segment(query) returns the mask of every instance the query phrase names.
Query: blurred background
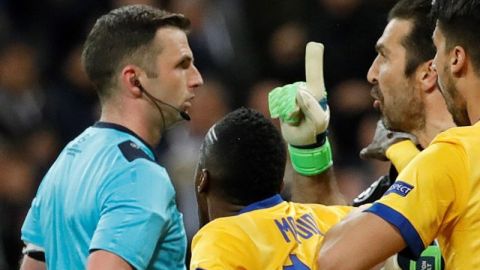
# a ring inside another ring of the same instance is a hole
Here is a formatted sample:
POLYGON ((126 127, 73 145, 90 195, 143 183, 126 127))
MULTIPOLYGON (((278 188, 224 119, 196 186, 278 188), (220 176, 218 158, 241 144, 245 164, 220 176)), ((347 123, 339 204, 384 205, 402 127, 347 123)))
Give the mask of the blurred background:
MULTIPOLYGON (((330 139, 333 144, 336 175, 342 192, 349 201, 388 169, 386 163, 361 161, 358 157, 359 150, 370 142, 378 115, 372 108, 372 101, 369 95, 370 87, 365 77, 368 69, 375 56, 374 45, 386 23, 387 13, 395 0, 172 0, 168 1, 152 0, 0 0, 0 269, 17 269, 21 251, 20 228, 31 201, 44 174, 64 145, 98 119, 99 109, 96 95, 82 69, 80 58, 83 40, 97 17, 113 8, 129 4, 146 4, 185 14, 192 22, 190 44, 195 56, 195 63, 204 76, 205 84, 198 92, 190 112, 193 121, 180 124, 168 131, 159 148, 161 163, 167 168, 176 187, 179 207, 183 213, 189 238, 198 228, 193 182, 193 174, 200 144, 205 133, 214 122, 230 111, 240 106, 253 107, 268 116, 267 94, 270 90, 285 83, 304 80, 304 52, 307 41, 316 41, 325 43, 325 76, 331 111, 330 139)), ((291 180, 292 169, 288 166, 285 178, 287 182, 291 180)))

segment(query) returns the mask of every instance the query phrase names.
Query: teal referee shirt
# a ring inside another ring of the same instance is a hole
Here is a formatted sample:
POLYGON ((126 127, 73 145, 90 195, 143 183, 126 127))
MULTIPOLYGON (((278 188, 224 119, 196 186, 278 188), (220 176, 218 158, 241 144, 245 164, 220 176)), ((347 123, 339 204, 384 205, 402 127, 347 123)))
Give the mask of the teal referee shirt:
POLYGON ((154 152, 142 139, 125 127, 110 123, 98 122, 68 144, 44 177, 35 197, 22 228, 22 240, 44 248, 47 269, 85 269, 89 253, 99 249, 111 252, 121 257, 137 269, 185 269, 186 238, 181 214, 178 210, 175 201, 175 191, 165 169, 157 164, 154 152))

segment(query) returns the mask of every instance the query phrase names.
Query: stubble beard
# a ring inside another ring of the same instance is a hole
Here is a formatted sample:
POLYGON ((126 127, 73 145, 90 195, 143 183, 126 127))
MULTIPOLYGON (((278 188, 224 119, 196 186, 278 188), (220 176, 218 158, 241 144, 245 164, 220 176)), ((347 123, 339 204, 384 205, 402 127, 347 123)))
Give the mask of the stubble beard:
POLYGON ((458 126, 470 126, 471 122, 469 118, 465 99, 461 96, 458 90, 455 86, 451 78, 447 76, 445 83, 441 83, 439 79, 439 84, 441 91, 440 91, 446 103, 448 110, 452 116, 454 123, 458 126))
POLYGON ((384 123, 387 128, 394 131, 399 131, 413 133, 413 132, 423 130, 425 127, 425 107, 423 101, 418 95, 414 95, 418 90, 412 85, 408 85, 408 89, 414 89, 404 95, 411 95, 406 98, 401 98, 401 104, 398 104, 394 108, 392 104, 388 109, 384 104, 383 97, 380 91, 378 91, 379 99, 382 104, 381 116, 384 123))

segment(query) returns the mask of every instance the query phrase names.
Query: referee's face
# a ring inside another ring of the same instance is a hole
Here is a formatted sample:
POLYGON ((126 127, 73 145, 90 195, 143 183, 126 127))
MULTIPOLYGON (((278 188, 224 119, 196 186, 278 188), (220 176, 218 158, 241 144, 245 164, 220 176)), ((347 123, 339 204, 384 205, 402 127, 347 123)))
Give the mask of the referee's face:
POLYGON ((415 82, 415 74, 408 77, 404 74, 407 61, 407 51, 403 44, 405 38, 408 37, 412 27, 412 23, 408 20, 396 19, 392 19, 386 27, 383 34, 377 42, 376 47, 377 55, 370 68, 367 75, 369 82, 373 85, 371 94, 374 99, 374 107, 381 112, 385 125, 390 129, 410 132, 414 130, 419 129, 424 121, 424 108, 420 93, 415 82))
MULTIPOLYGON (((180 29, 173 27, 163 27, 158 30, 153 41, 153 47, 161 52, 155 58, 150 60, 154 63, 153 73, 157 76, 151 76, 143 82, 145 89, 149 90, 153 96, 164 102, 178 109, 174 110, 166 106, 162 107, 165 118, 165 123, 169 126, 180 119, 178 111, 188 111, 195 95, 195 89, 203 84, 203 79, 193 62, 194 62, 193 54, 189 46, 186 34, 180 29)), ((155 109, 153 113, 157 114, 155 109)))

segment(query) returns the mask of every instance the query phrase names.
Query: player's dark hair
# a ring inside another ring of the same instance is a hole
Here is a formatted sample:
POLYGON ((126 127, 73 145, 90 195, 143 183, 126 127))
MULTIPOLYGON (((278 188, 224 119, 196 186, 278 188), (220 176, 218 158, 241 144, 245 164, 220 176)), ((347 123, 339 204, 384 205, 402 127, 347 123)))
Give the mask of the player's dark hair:
POLYGON ((449 50, 458 45, 464 48, 469 55, 474 69, 477 74, 480 74, 480 34, 479 30, 480 22, 480 0, 447 0, 435 0, 432 9, 432 15, 436 20, 437 18, 438 26, 446 39, 446 49, 449 50))
POLYGON ((402 43, 407 52, 406 59, 405 75, 410 76, 415 72, 419 65, 434 58, 435 52, 435 48, 431 37, 435 27, 435 21, 430 17, 431 5, 431 0, 400 0, 389 12, 388 20, 399 19, 411 21, 412 25, 410 34, 405 37, 402 43))
MULTIPOLYGON (((115 9, 102 16, 97 20, 87 38, 83 48, 82 59, 86 72, 90 79, 96 87, 101 100, 111 94, 110 91, 115 82, 114 78, 115 74, 127 64, 135 64, 145 69, 147 73, 151 72, 155 57, 160 51, 158 50, 153 50, 151 45, 157 30, 162 27, 175 27, 187 32, 190 21, 181 14, 176 14, 144 5, 132 5, 115 9)), ((154 78, 156 74, 149 73, 154 78)))
POLYGON ((202 145, 201 150, 200 166, 205 166, 216 180, 215 190, 231 203, 246 205, 273 196, 281 191, 286 161, 286 146, 277 128, 259 112, 246 108, 240 108, 228 114, 211 128, 202 145))

